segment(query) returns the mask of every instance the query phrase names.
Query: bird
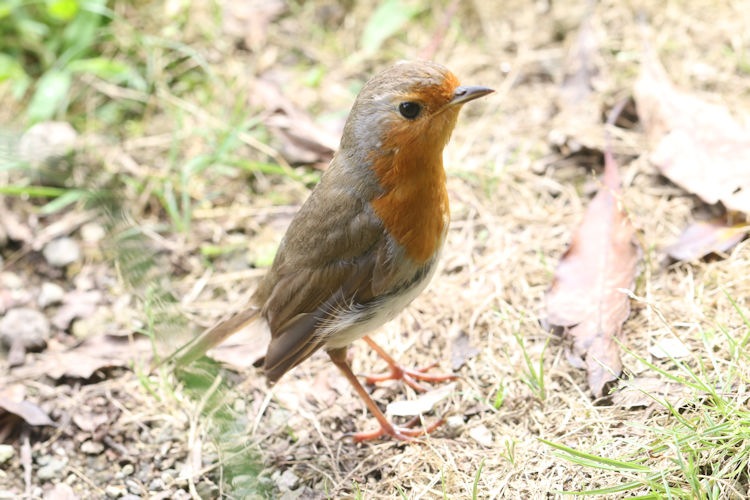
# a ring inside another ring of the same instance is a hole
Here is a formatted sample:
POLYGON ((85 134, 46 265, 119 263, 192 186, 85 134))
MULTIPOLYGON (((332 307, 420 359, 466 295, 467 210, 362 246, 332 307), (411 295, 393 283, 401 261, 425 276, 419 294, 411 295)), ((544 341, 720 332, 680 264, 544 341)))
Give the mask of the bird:
POLYGON ((439 382, 456 376, 426 373, 431 367, 411 370, 400 365, 367 335, 397 315, 422 292, 434 274, 447 233, 450 215, 443 151, 455 127, 461 107, 468 102, 494 92, 490 87, 461 85, 457 77, 445 67, 432 61, 401 61, 373 76, 361 89, 346 120, 340 146, 320 180, 292 220, 281 241, 274 260, 245 308, 204 332, 166 358, 181 367, 193 361, 243 327, 257 321, 270 331, 270 341, 262 363, 268 385, 274 385, 283 375, 322 348, 343 373, 380 425, 376 430, 349 434, 356 442, 387 436, 405 442, 434 431, 443 421, 416 428, 417 419, 400 426, 389 421, 354 374, 347 359, 347 346, 361 338, 387 362, 391 373, 367 377, 366 383, 398 378, 420 391, 426 388, 417 381, 439 382))

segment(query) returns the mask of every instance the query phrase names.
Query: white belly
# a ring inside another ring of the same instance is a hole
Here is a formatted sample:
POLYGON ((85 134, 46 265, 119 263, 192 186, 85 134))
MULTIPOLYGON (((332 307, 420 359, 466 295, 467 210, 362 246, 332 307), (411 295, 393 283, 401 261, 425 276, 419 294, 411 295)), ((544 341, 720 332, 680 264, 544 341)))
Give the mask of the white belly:
POLYGON ((432 262, 428 271, 421 280, 414 283, 408 288, 403 290, 399 293, 385 298, 374 305, 369 307, 357 304, 340 312, 335 318, 330 321, 330 325, 321 331, 322 336, 329 337, 324 348, 329 349, 344 347, 381 326, 392 319, 423 291, 432 278, 437 267, 437 257, 432 262))

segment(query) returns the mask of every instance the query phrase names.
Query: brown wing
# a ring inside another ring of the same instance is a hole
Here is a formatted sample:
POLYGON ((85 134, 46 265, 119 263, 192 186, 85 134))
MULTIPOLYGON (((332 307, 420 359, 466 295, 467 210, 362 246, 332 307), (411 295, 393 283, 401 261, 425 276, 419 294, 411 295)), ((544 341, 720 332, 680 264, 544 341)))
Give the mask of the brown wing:
POLYGON ((373 281, 384 282, 378 277, 387 271, 389 264, 384 256, 387 245, 380 222, 370 210, 368 204, 350 191, 321 183, 293 221, 281 245, 272 269, 262 282, 256 295, 256 303, 263 303, 262 315, 268 322, 272 337, 266 356, 264 365, 269 383, 273 383, 285 373, 315 352, 325 342, 316 335, 337 308, 353 303, 365 304, 382 292, 373 288, 373 281))

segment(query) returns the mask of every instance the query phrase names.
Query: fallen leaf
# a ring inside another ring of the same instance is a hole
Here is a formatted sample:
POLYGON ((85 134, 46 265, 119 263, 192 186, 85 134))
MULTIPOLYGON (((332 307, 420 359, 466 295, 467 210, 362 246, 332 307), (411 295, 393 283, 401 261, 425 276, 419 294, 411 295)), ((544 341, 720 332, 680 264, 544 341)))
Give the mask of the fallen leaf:
POLYGON ((79 497, 70 486, 64 483, 57 483, 53 489, 46 492, 43 497, 43 500, 77 500, 79 497))
POLYGON ((581 224, 575 232, 571 243, 557 267, 554 278, 546 297, 547 318, 545 322, 548 327, 561 327, 565 336, 573 339, 572 356, 586 363, 589 387, 596 397, 602 396, 608 383, 616 379, 622 368, 618 346, 614 339, 621 335, 622 326, 630 311, 629 299, 623 289, 632 290, 641 251, 634 239, 635 231, 620 201, 620 182, 617 166, 608 150, 605 154, 605 165, 603 185, 588 206, 581 224))
POLYGON ((460 369, 465 363, 469 359, 480 353, 480 350, 470 344, 469 337, 465 331, 461 330, 456 338, 452 341, 451 358, 451 366, 453 371, 460 369))
POLYGON ((265 43, 269 26, 271 22, 285 12, 288 8, 285 2, 281 0, 236 0, 224 4, 222 24, 224 32, 230 36, 242 39, 248 49, 255 51, 261 48, 265 43))
POLYGON ((270 332, 263 321, 256 321, 235 333, 231 338, 223 343, 207 352, 206 356, 216 361, 227 364, 236 368, 248 368, 265 355, 269 343, 271 339, 270 332))
POLYGON ((24 420, 28 424, 34 426, 54 426, 56 425, 44 411, 37 405, 25 399, 25 389, 20 385, 17 384, 12 386, 7 387, 0 392, 0 409, 17 416, 24 420))
POLYGON ((92 291, 71 291, 64 297, 63 304, 55 314, 52 320, 52 324, 57 328, 61 330, 67 330, 73 320, 79 318, 87 318, 95 313, 98 305, 102 299, 102 293, 96 289, 92 291))
POLYGON ((251 102, 254 106, 264 108, 268 113, 264 123, 269 129, 282 143, 281 153, 290 164, 327 164, 332 158, 335 151, 338 147, 340 138, 340 131, 333 132, 316 123, 309 115, 291 102, 288 97, 283 94, 278 85, 268 79, 258 78, 253 85, 253 90, 250 94, 251 102))
POLYGON ((135 335, 131 338, 111 335, 97 335, 87 339, 72 348, 60 351, 48 350, 41 354, 23 373, 36 370, 54 379, 65 377, 88 379, 97 371, 101 369, 116 367, 126 367, 135 361, 147 363, 152 353, 151 343, 147 337, 140 335, 135 335))
POLYGON ((456 384, 455 382, 424 393, 412 400, 408 400, 396 401, 388 404, 386 410, 386 415, 397 416, 417 416, 429 412, 436 404, 450 395, 455 390, 456 384))
POLYGON ((729 250, 745 238, 750 230, 750 225, 745 224, 729 225, 724 217, 706 222, 697 222, 689 225, 678 238, 676 242, 663 249, 671 258, 680 261, 689 261, 699 259, 714 252, 725 252, 729 250))
POLYGON ((612 398, 612 403, 614 406, 629 409, 640 407, 648 407, 658 403, 656 401, 665 401, 669 403, 676 409, 682 407, 689 401, 690 391, 685 385, 673 382, 669 382, 655 377, 639 377, 623 382, 624 386, 613 393, 612 398))
POLYGON ((485 425, 481 424, 474 427, 469 430, 469 436, 471 437, 480 444, 486 447, 492 447, 493 443, 493 436, 490 430, 489 430, 485 425))
POLYGON ((604 66, 601 59, 599 43, 591 21, 592 13, 590 8, 582 20, 579 29, 572 35, 563 65, 563 77, 558 89, 556 102, 557 112, 547 139, 565 155, 579 153, 586 148, 598 151, 603 150, 605 145, 602 138, 601 129, 602 108, 601 93, 596 91, 604 66))
POLYGON ((690 352, 683 342, 675 338, 665 338, 648 348, 648 350, 651 355, 657 358, 681 358, 689 356, 690 352))
POLYGON ((651 161, 673 182, 711 204, 722 202, 727 209, 750 214, 750 129, 733 118, 725 107, 708 102, 674 87, 652 48, 644 51, 640 75, 635 85, 634 93, 638 114, 643 125, 652 150, 651 161))

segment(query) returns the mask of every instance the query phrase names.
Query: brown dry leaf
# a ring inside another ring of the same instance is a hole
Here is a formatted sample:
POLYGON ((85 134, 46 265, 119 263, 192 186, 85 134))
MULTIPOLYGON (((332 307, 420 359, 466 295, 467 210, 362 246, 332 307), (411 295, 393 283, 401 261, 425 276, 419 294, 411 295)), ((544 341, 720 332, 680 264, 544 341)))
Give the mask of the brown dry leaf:
POLYGON ((725 217, 710 221, 693 223, 689 225, 678 238, 676 242, 663 249, 671 258, 681 261, 687 261, 699 259, 715 252, 726 252, 745 238, 750 230, 750 224, 729 225, 725 217))
POLYGON ((28 424, 34 426, 54 426, 56 425, 44 411, 37 405, 29 401, 25 400, 25 390, 22 385, 15 384, 0 390, 0 410, 13 414, 21 418, 28 424))
POLYGON ((456 371, 462 367, 468 359, 472 358, 481 352, 480 350, 470 344, 470 340, 468 335, 465 331, 461 330, 456 338, 455 337, 452 343, 451 354, 451 364, 452 370, 456 371))
POLYGON ((234 367, 243 369, 248 368, 265 355, 269 343, 271 338, 269 329, 263 327, 264 322, 258 322, 256 321, 236 333, 228 340, 207 352, 206 356, 218 362, 224 363, 234 367))
POLYGON ((95 290, 90 291, 72 291, 66 294, 63 300, 63 304, 57 311, 52 319, 52 324, 57 328, 61 330, 66 330, 74 319, 88 318, 95 313, 98 305, 102 300, 102 295, 101 291, 95 290))
POLYGON ((248 49, 255 51, 261 48, 265 43, 269 26, 271 22, 285 12, 289 8, 283 0, 235 0, 224 5, 223 14, 223 30, 227 35, 242 39, 248 49))
POLYGON ((429 412, 438 403, 450 395, 456 389, 456 383, 454 382, 424 393, 412 400, 403 400, 391 402, 387 405, 386 414, 393 416, 417 416, 429 412))
POLYGON ((620 336, 622 326, 630 311, 629 298, 621 289, 632 289, 641 252, 634 239, 635 231, 619 200, 620 182, 617 167, 610 153, 606 151, 603 185, 588 206, 582 222, 574 234, 572 242, 559 263, 552 283, 546 297, 547 321, 548 326, 563 328, 564 335, 573 339, 573 356, 584 362, 588 372, 588 383, 593 394, 597 397, 604 395, 606 385, 620 374, 622 367, 618 346, 614 339, 620 336))
POLYGON ((601 106, 600 93, 596 91, 604 66, 601 59, 599 43, 591 21, 592 16, 590 10, 582 20, 579 28, 569 46, 563 66, 564 73, 556 101, 558 112, 548 139, 565 154, 576 153, 585 148, 600 150, 604 148, 601 131, 601 106))
POLYGON ((673 182, 711 204, 721 201, 727 209, 750 214, 750 129, 736 121, 725 107, 705 101, 693 95, 675 88, 653 50, 648 49, 643 56, 640 76, 635 85, 634 94, 639 117, 643 124, 652 150, 651 161, 673 182))
POLYGON ((59 483, 54 486, 53 490, 46 491, 43 497, 43 500, 77 500, 80 498, 74 491, 70 486, 64 483, 59 483))
POLYGON ((265 79, 258 79, 254 83, 250 97, 253 105, 266 109, 268 113, 265 123, 271 131, 282 143, 281 153, 290 164, 320 164, 324 166, 332 159, 333 155, 339 144, 340 134, 330 131, 313 121, 311 117, 292 103, 282 92, 277 84, 265 79))
POLYGON ((625 386, 613 393, 612 402, 613 406, 629 409, 640 407, 648 407, 656 404, 655 399, 669 402, 675 408, 681 408, 689 401, 690 391, 685 385, 674 382, 665 381, 655 377, 638 377, 628 381, 625 386))
POLYGON ((35 369, 48 376, 57 379, 64 377, 70 377, 88 379, 98 370, 106 368, 119 367, 126 367, 135 361, 147 363, 152 353, 151 342, 144 336, 135 334, 132 338, 110 335, 98 335, 89 338, 72 348, 62 351, 53 351, 49 350, 42 354, 29 369, 35 369))

